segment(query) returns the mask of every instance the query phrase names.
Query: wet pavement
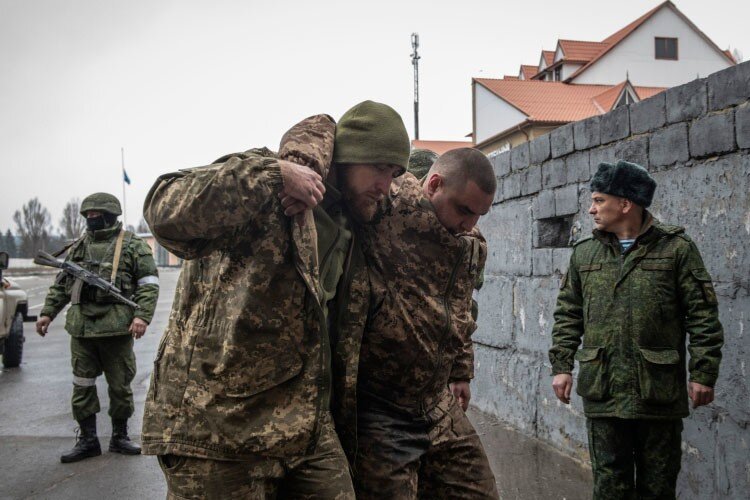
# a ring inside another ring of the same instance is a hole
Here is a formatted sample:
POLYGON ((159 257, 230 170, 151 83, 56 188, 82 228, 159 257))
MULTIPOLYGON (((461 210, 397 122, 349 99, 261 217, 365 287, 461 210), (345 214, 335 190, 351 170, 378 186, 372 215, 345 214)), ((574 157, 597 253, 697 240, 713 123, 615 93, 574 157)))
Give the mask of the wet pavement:
MULTIPOLYGON (((103 450, 102 456, 71 464, 61 464, 58 457, 74 444, 75 423, 70 415, 71 375, 68 334, 63 330, 64 318, 62 313, 52 324, 46 338, 37 336, 32 323, 24 324, 26 340, 21 368, 3 370, 0 376, 0 499, 158 499, 166 496, 164 480, 155 458, 144 456, 129 457, 106 452, 111 426, 107 415, 108 397, 103 377, 98 377, 97 384, 102 410, 99 415, 98 430, 103 450)), ((492 417, 471 408, 469 414, 484 444, 503 499, 566 500, 590 498, 590 471, 582 465, 535 440, 523 436, 492 417)), ((139 441, 144 399, 152 371, 152 362, 163 330, 167 321, 178 273, 175 269, 161 269, 162 291, 154 320, 144 337, 135 343, 138 371, 133 384, 136 412, 130 422, 131 436, 139 441)), ((29 293, 30 314, 38 314, 53 275, 36 276, 9 276, 29 293)))
POLYGON ((583 465, 546 444, 521 434, 503 422, 492 416, 470 408, 468 414, 482 441, 493 471, 501 498, 505 500, 582 500, 591 498, 592 481, 590 467, 583 465))

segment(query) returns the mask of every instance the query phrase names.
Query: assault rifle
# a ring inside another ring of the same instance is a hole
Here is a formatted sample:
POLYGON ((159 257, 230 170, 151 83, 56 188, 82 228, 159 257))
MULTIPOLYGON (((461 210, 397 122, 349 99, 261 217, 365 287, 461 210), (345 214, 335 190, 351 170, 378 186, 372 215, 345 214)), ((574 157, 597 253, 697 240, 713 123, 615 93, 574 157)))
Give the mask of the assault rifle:
POLYGON ((126 304, 134 308, 139 308, 138 304, 121 295, 121 290, 108 281, 72 262, 60 261, 50 254, 43 251, 39 251, 33 262, 39 265, 58 268, 79 280, 97 288, 114 297, 126 304))

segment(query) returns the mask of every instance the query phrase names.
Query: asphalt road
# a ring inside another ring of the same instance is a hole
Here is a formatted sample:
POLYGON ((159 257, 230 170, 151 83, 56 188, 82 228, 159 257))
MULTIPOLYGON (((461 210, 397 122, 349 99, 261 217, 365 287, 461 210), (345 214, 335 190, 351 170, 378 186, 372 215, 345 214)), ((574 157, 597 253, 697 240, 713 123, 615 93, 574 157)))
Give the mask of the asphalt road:
MULTIPOLYGON (((72 464, 61 464, 58 457, 73 446, 76 424, 71 415, 70 402, 72 387, 68 334, 63 330, 64 318, 62 313, 52 324, 46 338, 36 335, 32 322, 25 324, 26 343, 21 367, 0 372, 0 499, 160 499, 166 496, 165 481, 155 458, 148 456, 125 456, 106 452, 111 429, 107 414, 108 398, 104 377, 98 377, 97 386, 101 404, 98 426, 103 455, 72 464)), ((590 471, 545 445, 516 433, 492 417, 470 409, 469 415, 483 441, 503 499, 568 500, 590 498, 590 471)), ((145 336, 136 342, 137 374, 133 384, 136 411, 130 422, 131 438, 139 441, 144 401, 151 375, 153 358, 168 318, 179 270, 161 269, 161 293, 154 319, 145 336)), ((38 314, 53 275, 12 277, 27 291, 32 314, 38 314)))
MULTIPOLYGON (((107 413, 109 402, 104 376, 97 378, 97 386, 101 407, 97 424, 103 455, 72 464, 61 464, 58 457, 74 445, 76 424, 71 415, 72 374, 69 351, 70 336, 64 331, 64 311, 52 323, 46 337, 36 335, 33 323, 24 323, 25 338, 23 361, 19 368, 2 370, 0 378, 0 499, 153 499, 166 497, 166 487, 156 459, 149 456, 126 456, 107 452, 111 426, 107 413)), ((131 437, 138 441, 142 421, 143 405, 152 370, 154 356, 169 314, 178 271, 170 269, 161 269, 161 293, 154 320, 143 337, 135 342, 137 374, 133 384, 136 411, 129 423, 131 437)), ((31 315, 38 315, 53 275, 10 277, 27 291, 31 315)))

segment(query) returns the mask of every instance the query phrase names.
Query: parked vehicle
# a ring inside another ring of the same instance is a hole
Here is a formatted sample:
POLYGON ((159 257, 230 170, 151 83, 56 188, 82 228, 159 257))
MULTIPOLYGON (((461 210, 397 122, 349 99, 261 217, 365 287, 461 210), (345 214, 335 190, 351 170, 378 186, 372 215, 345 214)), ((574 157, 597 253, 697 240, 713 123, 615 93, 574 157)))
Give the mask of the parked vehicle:
POLYGON ((2 271, 8 268, 9 260, 8 254, 0 251, 0 353, 2 357, 3 366, 7 368, 18 367, 21 363, 25 338, 23 328, 23 322, 36 321, 36 316, 28 316, 28 300, 26 292, 12 280, 7 279, 2 276, 2 271))

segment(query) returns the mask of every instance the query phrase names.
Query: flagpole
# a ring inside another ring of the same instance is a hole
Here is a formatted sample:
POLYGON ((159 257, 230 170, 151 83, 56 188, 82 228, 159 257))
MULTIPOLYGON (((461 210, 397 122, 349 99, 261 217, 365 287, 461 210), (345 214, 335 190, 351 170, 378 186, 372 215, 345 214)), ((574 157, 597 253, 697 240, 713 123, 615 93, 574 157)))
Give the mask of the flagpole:
POLYGON ((122 181, 123 201, 123 228, 127 228, 127 207, 126 198, 125 179, 124 156, 124 147, 121 147, 121 171, 122 169, 121 176, 122 181))

